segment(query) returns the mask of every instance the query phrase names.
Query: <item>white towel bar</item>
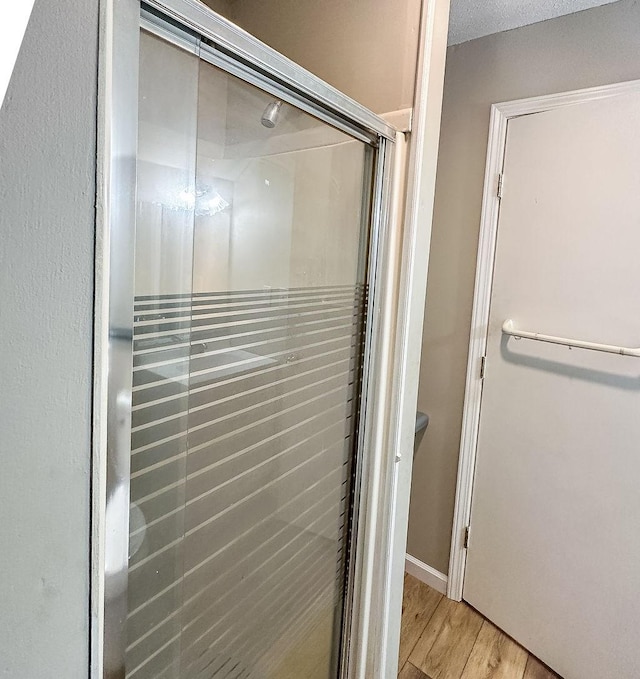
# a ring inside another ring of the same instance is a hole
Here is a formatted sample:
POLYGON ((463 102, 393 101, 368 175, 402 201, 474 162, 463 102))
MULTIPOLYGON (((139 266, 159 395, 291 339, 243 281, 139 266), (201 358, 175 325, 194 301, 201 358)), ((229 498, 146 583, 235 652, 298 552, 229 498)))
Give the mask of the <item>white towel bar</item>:
POLYGON ((514 322, 510 319, 506 319, 503 324, 502 329, 503 334, 519 339, 521 338, 539 341, 583 349, 636 357, 640 357, 640 348, 623 347, 619 346, 590 342, 580 340, 542 334, 528 331, 518 330, 514 327, 514 322))

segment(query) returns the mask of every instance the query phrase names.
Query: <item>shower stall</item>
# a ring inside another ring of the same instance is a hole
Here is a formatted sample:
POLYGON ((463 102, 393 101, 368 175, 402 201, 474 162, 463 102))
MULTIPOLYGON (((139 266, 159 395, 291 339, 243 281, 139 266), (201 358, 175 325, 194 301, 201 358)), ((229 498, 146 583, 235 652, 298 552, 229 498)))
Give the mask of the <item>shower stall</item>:
POLYGON ((395 131, 380 119, 192 0, 143 3, 135 28, 136 76, 114 74, 114 101, 119 83, 135 100, 127 134, 136 141, 135 158, 120 154, 112 169, 120 201, 111 219, 108 395, 109 423, 105 495, 104 630, 104 677, 135 679, 329 679, 346 676, 357 661, 352 644, 365 637, 364 600, 383 595, 373 590, 380 564, 371 564, 374 524, 379 530, 395 461, 382 451, 388 376, 384 372, 385 326, 393 312, 384 298, 393 277, 383 251, 388 241, 390 174, 395 131))

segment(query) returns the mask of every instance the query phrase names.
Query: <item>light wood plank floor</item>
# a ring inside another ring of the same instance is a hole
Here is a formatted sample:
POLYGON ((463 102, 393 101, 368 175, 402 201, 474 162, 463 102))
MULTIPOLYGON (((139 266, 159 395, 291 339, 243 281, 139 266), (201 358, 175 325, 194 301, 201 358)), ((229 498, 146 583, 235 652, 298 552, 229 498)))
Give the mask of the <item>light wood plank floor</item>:
POLYGON ((407 574, 405 578, 399 664, 400 670, 399 679, 561 679, 467 604, 454 602, 407 574))

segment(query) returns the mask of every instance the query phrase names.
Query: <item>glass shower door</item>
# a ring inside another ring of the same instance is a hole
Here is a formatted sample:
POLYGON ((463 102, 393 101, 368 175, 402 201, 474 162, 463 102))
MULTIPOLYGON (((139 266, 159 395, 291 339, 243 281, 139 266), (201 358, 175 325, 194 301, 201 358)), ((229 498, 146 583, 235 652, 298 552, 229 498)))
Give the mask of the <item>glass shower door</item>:
POLYGON ((365 144, 158 37, 143 33, 141 47, 139 181, 134 340, 134 372, 127 677, 138 679, 271 678, 331 679, 338 676, 344 607, 363 346, 373 149, 365 144))

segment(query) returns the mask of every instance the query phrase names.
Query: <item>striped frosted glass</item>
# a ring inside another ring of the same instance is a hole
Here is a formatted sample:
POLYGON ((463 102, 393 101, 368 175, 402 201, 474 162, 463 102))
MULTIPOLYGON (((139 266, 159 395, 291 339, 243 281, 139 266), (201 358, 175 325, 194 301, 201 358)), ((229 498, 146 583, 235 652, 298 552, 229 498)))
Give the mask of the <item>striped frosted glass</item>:
POLYGON ((139 173, 134 340, 130 539, 126 676, 130 679, 298 679, 337 678, 344 600, 366 299, 366 260, 369 151, 360 143, 285 104, 275 129, 264 128, 259 120, 271 97, 155 37, 143 36, 143 69, 139 173), (167 92, 168 75, 181 73, 182 100, 174 102, 167 92))

